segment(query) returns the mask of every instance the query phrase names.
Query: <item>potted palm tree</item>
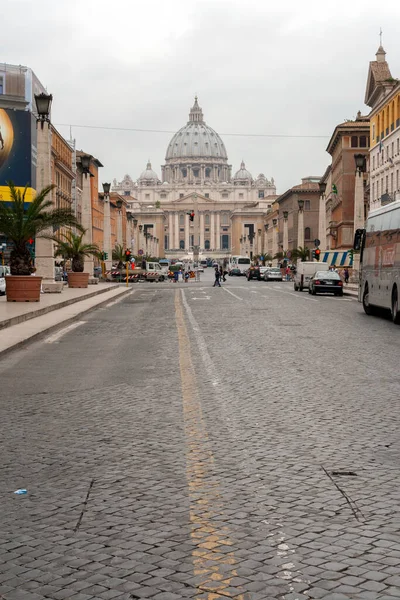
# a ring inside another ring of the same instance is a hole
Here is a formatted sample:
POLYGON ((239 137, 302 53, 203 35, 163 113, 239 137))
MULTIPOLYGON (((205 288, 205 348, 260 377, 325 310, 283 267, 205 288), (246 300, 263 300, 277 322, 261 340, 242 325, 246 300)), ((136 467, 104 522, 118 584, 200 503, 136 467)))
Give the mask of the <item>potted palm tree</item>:
POLYGON ((75 235, 71 230, 66 233, 62 234, 61 239, 56 240, 58 244, 56 251, 56 255, 71 261, 72 272, 68 272, 68 287, 73 288, 87 288, 90 274, 84 272, 84 259, 88 256, 95 256, 100 257, 101 252, 96 245, 84 243, 83 238, 85 231, 75 235))
POLYGON ((125 252, 122 244, 116 244, 112 252, 112 259, 118 263, 116 267, 120 269, 122 268, 125 261, 125 252))
POLYGON ((52 201, 48 196, 54 186, 49 186, 40 191, 31 203, 26 202, 26 188, 22 191, 16 188, 13 183, 9 181, 8 185, 11 198, 10 202, 0 202, 0 230, 12 247, 10 255, 10 275, 6 277, 6 286, 7 300, 17 302, 40 301, 41 277, 31 277, 32 272, 34 272, 31 254, 28 248, 29 240, 37 238, 53 238, 53 228, 72 226, 80 231, 81 227, 70 209, 54 208, 52 201))

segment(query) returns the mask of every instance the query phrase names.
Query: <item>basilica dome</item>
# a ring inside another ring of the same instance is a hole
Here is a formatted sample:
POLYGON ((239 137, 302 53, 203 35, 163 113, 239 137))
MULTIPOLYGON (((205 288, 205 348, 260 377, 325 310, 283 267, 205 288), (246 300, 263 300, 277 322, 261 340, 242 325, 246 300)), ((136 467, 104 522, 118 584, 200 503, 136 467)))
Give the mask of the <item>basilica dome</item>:
POLYGON ((146 168, 146 170, 142 172, 140 176, 139 181, 146 182, 158 182, 159 180, 157 173, 152 169, 152 166, 150 161, 148 161, 146 168))
POLYGON ((202 110, 199 106, 198 101, 196 96, 194 106, 190 109, 189 120, 186 125, 179 130, 173 137, 168 146, 166 154, 166 161, 177 159, 187 160, 189 158, 194 160, 198 159, 207 158, 217 160, 227 161, 227 153, 223 142, 219 135, 210 127, 204 122, 202 110))
POLYGON ((246 181, 247 180, 251 181, 254 179, 253 178, 250 172, 246 169, 244 161, 242 161, 240 168, 235 174, 234 176, 234 180, 242 181, 246 181))

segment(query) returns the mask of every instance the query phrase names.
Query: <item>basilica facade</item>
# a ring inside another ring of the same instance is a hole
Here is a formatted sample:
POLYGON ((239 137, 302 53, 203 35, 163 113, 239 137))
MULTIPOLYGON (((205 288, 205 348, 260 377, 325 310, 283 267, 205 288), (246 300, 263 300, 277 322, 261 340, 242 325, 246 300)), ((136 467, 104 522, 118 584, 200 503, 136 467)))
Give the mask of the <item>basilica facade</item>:
POLYGON ((267 179, 262 173, 254 179, 243 160, 237 172, 232 172, 226 148, 220 136, 205 121, 196 97, 187 122, 172 138, 166 150, 165 163, 161 168, 161 177, 152 167, 150 160, 136 182, 127 174, 120 183, 114 179, 112 190, 125 197, 134 222, 134 236, 132 240, 133 253, 152 253, 162 257, 178 258, 191 253, 194 247, 199 249, 201 254, 218 258, 224 257, 228 254, 262 254, 264 245, 264 226, 266 213, 271 210, 277 197, 274 179, 267 179))

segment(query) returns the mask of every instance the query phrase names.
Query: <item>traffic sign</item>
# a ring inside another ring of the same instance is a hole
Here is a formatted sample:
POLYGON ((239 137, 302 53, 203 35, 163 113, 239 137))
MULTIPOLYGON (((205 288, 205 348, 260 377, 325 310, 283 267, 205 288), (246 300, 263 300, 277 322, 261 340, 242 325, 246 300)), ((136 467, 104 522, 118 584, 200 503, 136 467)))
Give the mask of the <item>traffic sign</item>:
POLYGON ((319 239, 315 239, 314 242, 315 247, 319 247, 320 245, 320 241, 319 239))
POLYGON ((289 249, 286 253, 286 257, 289 258, 291 258, 292 253, 291 252, 289 249))
POLYGON ((264 256, 261 256, 260 259, 262 261, 264 261, 264 256))
POLYGON ((143 251, 141 248, 138 252, 138 253, 140 256, 143 255, 143 251))

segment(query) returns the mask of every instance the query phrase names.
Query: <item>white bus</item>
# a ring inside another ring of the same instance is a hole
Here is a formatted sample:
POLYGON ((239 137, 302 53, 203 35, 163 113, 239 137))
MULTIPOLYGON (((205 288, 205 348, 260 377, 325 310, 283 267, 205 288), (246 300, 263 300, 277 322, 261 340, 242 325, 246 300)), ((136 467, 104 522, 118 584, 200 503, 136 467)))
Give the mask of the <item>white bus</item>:
POLYGON ((393 202, 370 212, 367 219, 366 228, 356 230, 354 242, 354 250, 360 250, 360 272, 359 299, 362 303, 365 313, 369 315, 376 313, 377 308, 390 309, 393 323, 400 324, 400 202, 393 202))
POLYGON ((239 268, 242 274, 244 275, 250 267, 251 265, 251 261, 249 257, 245 256, 232 256, 229 258, 229 262, 228 269, 229 271, 234 268, 239 268))

